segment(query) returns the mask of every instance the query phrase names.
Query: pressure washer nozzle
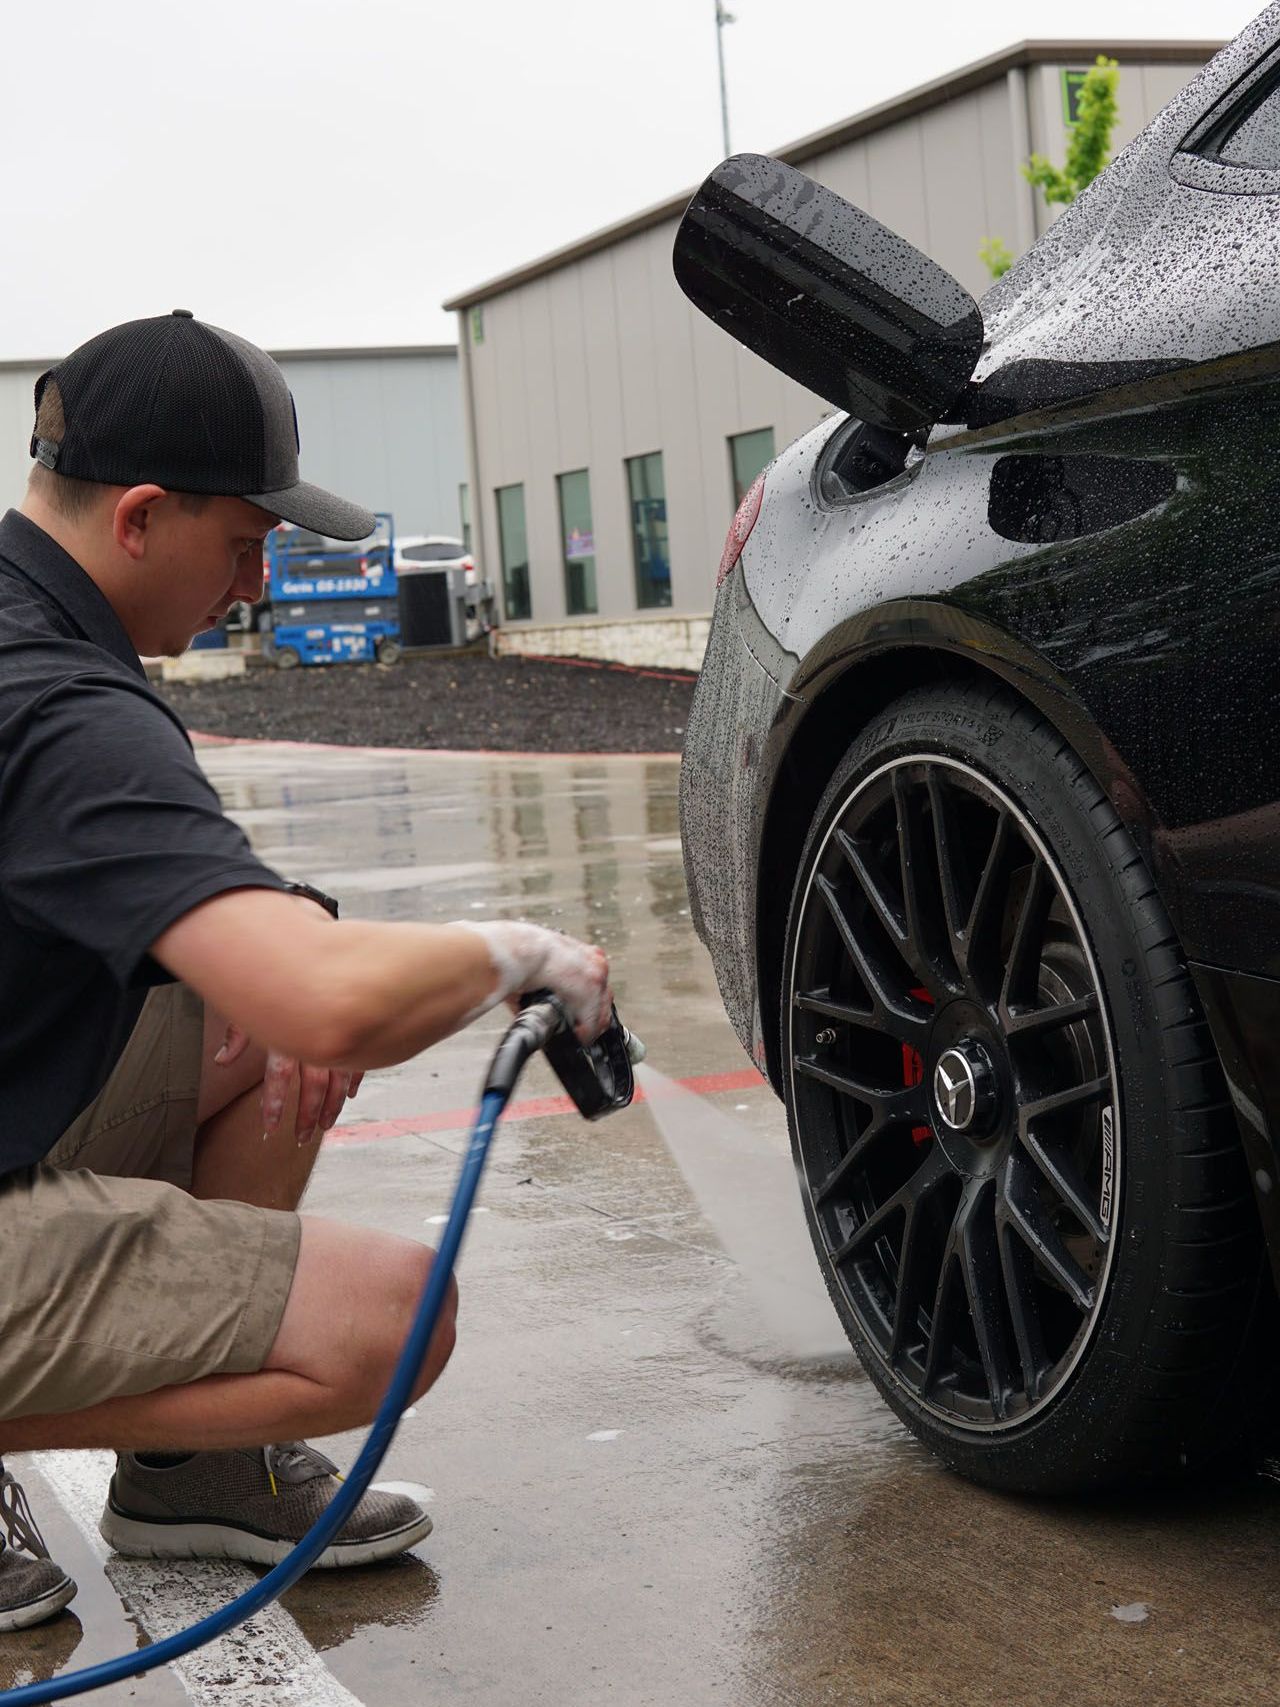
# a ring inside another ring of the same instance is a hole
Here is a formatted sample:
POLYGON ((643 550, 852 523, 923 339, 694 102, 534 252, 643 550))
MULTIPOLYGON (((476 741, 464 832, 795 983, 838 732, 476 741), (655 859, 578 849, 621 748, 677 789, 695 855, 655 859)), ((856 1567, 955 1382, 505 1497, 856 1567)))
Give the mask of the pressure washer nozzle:
MULTIPOLYGON (((521 1050, 521 1066, 532 1049, 543 1048, 548 1063, 585 1119, 593 1120, 629 1105, 634 1095, 632 1064, 637 1044, 643 1056, 644 1046, 630 1037, 613 1008, 610 1024, 594 1042, 584 1045, 578 1040, 562 1005, 547 991, 538 991, 524 997, 522 1012, 507 1034, 512 1050, 521 1050), (522 1032, 521 1021, 535 1015, 541 1016, 536 1038, 529 1027, 522 1032)), ((489 1088, 493 1087, 496 1063, 509 1054, 505 1040, 490 1071, 489 1088)))
POLYGON ((623 1031, 624 1041, 629 1060, 633 1066, 638 1065, 646 1059, 647 1053, 647 1047, 639 1038, 624 1027, 623 1031))

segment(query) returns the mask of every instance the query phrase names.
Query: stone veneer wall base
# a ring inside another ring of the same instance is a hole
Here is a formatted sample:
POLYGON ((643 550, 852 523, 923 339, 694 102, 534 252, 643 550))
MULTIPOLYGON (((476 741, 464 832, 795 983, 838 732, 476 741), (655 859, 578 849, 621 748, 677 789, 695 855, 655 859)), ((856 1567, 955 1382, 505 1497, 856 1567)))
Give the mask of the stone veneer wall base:
POLYGON ((496 629, 491 638, 496 655, 518 654, 597 659, 636 666, 697 671, 701 666, 709 629, 709 615, 629 619, 576 620, 559 624, 542 624, 496 629))

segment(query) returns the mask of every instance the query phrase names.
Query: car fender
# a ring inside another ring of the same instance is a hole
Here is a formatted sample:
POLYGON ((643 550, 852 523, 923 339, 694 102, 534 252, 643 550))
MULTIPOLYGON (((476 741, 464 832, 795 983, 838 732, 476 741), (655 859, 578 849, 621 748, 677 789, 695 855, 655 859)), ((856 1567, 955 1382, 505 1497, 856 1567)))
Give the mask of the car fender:
MULTIPOLYGON (((779 711, 756 756, 755 798, 761 824, 755 885, 757 995, 753 1054, 776 1082, 777 1046, 774 993, 779 986, 788 907, 778 905, 780 892, 789 898, 809 825, 825 787, 851 742, 897 699, 915 687, 947 680, 981 677, 1007 686, 1043 715, 1086 764, 1155 870, 1162 840, 1152 807, 1118 750, 1059 671, 1015 635, 942 599, 897 599, 849 614, 808 656, 795 660, 789 689, 779 693, 779 711)), ((736 614, 740 639, 749 652, 770 645, 768 631, 740 594, 736 614)))

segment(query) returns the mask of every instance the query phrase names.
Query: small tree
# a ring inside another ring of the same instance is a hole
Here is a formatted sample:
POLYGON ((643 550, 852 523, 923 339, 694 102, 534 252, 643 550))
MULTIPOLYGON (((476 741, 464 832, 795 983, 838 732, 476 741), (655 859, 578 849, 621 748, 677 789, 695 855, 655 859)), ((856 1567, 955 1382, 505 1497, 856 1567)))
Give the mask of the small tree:
POLYGON ((1003 276, 1013 264, 1015 257, 1001 238, 985 238, 979 250, 979 256, 987 267, 994 281, 1003 276))
MULTIPOLYGON (((1032 185, 1041 189, 1047 203, 1069 205, 1098 176, 1110 161, 1111 136, 1118 116, 1118 61, 1100 55, 1081 82, 1076 122, 1070 127, 1064 167, 1058 168, 1042 155, 1033 154, 1021 170, 1032 185)), ((994 279, 1002 276, 1013 263, 1013 256, 999 237, 985 239, 978 253, 994 279)))

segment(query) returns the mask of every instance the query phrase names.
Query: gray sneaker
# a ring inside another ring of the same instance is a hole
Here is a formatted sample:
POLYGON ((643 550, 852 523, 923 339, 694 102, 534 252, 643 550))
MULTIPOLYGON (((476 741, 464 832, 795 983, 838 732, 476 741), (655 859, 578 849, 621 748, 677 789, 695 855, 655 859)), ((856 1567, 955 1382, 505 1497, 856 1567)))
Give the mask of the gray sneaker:
MULTIPOLYGON (((119 1454, 99 1529, 116 1552, 135 1557, 172 1558, 217 1557, 271 1566, 283 1558, 329 1504, 341 1479, 333 1462, 304 1442, 294 1442, 262 1448, 195 1453, 155 1468, 132 1453, 119 1454)), ((368 1489, 336 1540, 315 1560, 318 1567, 361 1565, 403 1553, 429 1534, 433 1525, 423 1503, 429 1491, 410 1484, 385 1484, 368 1489)))
POLYGON ((40 1623, 63 1609, 76 1596, 77 1584, 49 1558, 48 1550, 31 1514, 24 1491, 14 1477, 0 1466, 0 1518, 6 1533, 0 1540, 0 1631, 11 1631, 40 1623))

